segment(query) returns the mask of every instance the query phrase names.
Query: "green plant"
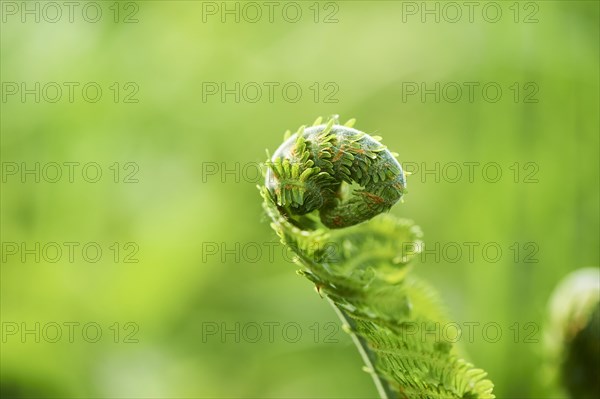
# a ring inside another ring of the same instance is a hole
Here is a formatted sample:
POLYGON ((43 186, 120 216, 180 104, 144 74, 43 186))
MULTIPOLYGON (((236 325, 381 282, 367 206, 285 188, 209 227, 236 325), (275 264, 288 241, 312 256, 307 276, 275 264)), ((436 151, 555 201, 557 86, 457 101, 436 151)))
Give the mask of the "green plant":
POLYGON ((420 252, 422 231, 411 221, 397 218, 385 213, 405 192, 405 177, 399 163, 379 140, 352 128, 353 119, 342 126, 334 116, 323 125, 320 117, 310 128, 301 127, 293 136, 287 131, 284 143, 267 162, 266 183, 260 189, 265 210, 272 220, 271 225, 286 246, 293 250, 302 269, 298 272, 314 283, 319 294, 328 298, 343 321, 346 330, 351 333, 382 398, 493 398, 493 384, 486 378, 486 373, 461 359, 449 339, 438 332, 447 323, 439 300, 430 287, 409 273, 409 261, 420 252))
POLYGON ((549 317, 545 332, 545 340, 547 360, 547 364, 545 376, 552 388, 560 390, 560 395, 572 398, 596 398, 600 392, 600 341, 600 269, 596 268, 583 268, 575 271, 566 276, 555 289, 549 303, 549 317))

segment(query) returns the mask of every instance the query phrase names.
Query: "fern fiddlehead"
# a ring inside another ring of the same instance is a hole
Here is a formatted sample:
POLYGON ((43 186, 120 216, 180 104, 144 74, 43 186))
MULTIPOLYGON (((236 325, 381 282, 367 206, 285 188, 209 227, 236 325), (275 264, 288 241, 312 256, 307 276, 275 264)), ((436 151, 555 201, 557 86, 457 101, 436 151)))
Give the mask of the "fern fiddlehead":
POLYGON ((405 193, 405 176, 395 156, 375 138, 352 128, 353 119, 342 126, 335 116, 323 124, 321 117, 309 128, 302 127, 292 136, 288 131, 285 141, 267 162, 264 187, 260 187, 264 208, 272 221, 271 225, 284 244, 293 250, 302 269, 298 272, 314 283, 320 295, 326 296, 334 306, 357 345, 382 398, 493 398, 493 384, 485 378, 486 373, 459 358, 449 338, 440 333, 446 322, 441 305, 432 289, 409 273, 409 261, 420 251, 422 231, 412 221, 396 218, 386 213, 405 193))
POLYGON ((331 118, 327 124, 321 124, 319 118, 311 128, 301 127, 297 133, 287 139, 274 154, 266 178, 267 187, 276 200, 278 206, 283 207, 288 214, 304 215, 318 209, 320 213, 321 222, 329 228, 341 228, 357 224, 390 209, 402 196, 405 186, 405 177, 400 165, 394 156, 379 142, 380 138, 370 136, 352 128, 353 119, 344 125, 334 124, 337 119, 331 118), (345 201, 340 198, 340 187, 343 182, 350 184, 355 183, 361 186, 360 190, 353 191, 345 201))

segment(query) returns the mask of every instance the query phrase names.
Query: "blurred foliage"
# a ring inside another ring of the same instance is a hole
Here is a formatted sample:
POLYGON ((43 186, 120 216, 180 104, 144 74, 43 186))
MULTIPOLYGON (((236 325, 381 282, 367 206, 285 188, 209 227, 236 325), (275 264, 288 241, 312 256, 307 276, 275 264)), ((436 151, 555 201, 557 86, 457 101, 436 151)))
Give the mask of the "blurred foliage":
POLYGON ((546 381, 550 389, 561 389, 572 398, 595 398, 600 391, 600 382, 597 377, 600 373, 600 268, 582 268, 571 273, 563 279, 553 293, 550 301, 548 322, 545 332, 545 338, 547 361, 546 381))
POLYGON ((140 1, 134 24, 113 23, 109 3, 101 2, 106 17, 99 21, 21 22, 18 17, 7 17, 1 28, 1 82, 97 82, 105 89, 102 101, 20 102, 17 96, 1 103, 1 162, 98 162, 107 176, 97 183, 59 181, 54 183, 9 178, 1 187, 1 241, 6 242, 100 242, 106 253, 101 261, 22 262, 14 255, 1 265, 1 317, 4 329, 10 323, 99 323, 104 335, 96 344, 80 339, 36 343, 30 334, 22 344, 19 334, 3 338, 0 363, 3 392, 26 397, 373 397, 376 392, 347 334, 336 331, 336 344, 313 338, 312 324, 320 322, 318 330, 337 317, 298 275, 278 245, 271 260, 265 243, 278 242, 263 214, 255 180, 206 174, 206 166, 216 163, 230 169, 265 160, 264 149, 277 146, 286 127, 311 123, 317 115, 340 114, 343 118, 356 117, 366 133, 381 134, 403 163, 498 162, 504 174, 498 183, 464 178, 455 184, 419 174, 409 178, 406 202, 390 212, 419 221, 426 243, 475 242, 498 242, 505 252, 497 263, 483 261, 480 251, 471 263, 465 253, 457 263, 429 256, 415 265, 415 273, 430 281, 442 295, 452 316, 465 330, 460 343, 475 364, 489 372, 497 397, 541 397, 544 385, 530 376, 542 362, 541 328, 550 291, 564 275, 580 267, 600 264, 598 249, 599 235, 599 56, 598 3, 590 1, 539 1, 538 23, 514 23, 506 2, 501 2, 505 15, 500 21, 421 22, 417 15, 403 23, 402 2, 338 1, 337 24, 314 23, 307 3, 301 3, 306 17, 299 21, 220 22, 218 15, 203 21, 201 1, 140 1), (403 102, 403 82, 438 82, 498 82, 505 90, 501 101, 419 102, 417 96, 403 102), (221 102, 216 95, 203 102, 203 82, 281 82, 298 82, 305 91, 300 101, 221 102), (204 329, 211 323, 231 328, 250 323, 299 323, 303 334, 299 342, 283 339, 279 328, 272 343, 264 337, 255 343, 231 335, 206 337, 204 329), (257 242, 263 252, 256 263, 230 253, 206 254, 206 242, 232 247, 257 242), (114 184, 108 167, 116 162, 139 164, 138 184, 114 184), (113 262, 108 248, 113 242, 139 244, 138 263, 113 262), (138 84, 138 103, 113 103, 109 86, 114 82, 138 84), (315 102, 309 88, 314 82, 338 84, 337 103, 315 102), (536 82, 538 103, 513 102, 509 85, 536 82), (511 164, 536 162, 538 183, 514 183, 511 164), (112 324, 136 322, 138 343, 113 343, 112 324), (495 342, 484 338, 481 327, 493 321, 501 327, 502 336, 495 342), (523 243, 537 243, 536 263, 525 263, 523 243), (516 242, 522 247, 516 262, 509 247, 516 242), (477 323, 469 340, 465 323, 477 323))

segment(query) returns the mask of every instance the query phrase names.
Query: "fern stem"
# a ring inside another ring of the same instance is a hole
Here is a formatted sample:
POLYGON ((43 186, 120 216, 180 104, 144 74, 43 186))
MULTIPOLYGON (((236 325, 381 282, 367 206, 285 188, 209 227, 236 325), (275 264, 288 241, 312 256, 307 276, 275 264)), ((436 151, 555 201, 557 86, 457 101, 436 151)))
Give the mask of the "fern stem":
MULTIPOLYGON (((387 380, 380 377, 376 370, 376 355, 370 348, 365 339, 351 332, 350 335, 360 354, 366 367, 371 375, 379 395, 381 399, 396 399, 397 397, 396 393, 392 391, 387 380)), ((328 297, 329 302, 342 322, 348 325, 353 332, 356 327, 353 320, 328 297)))

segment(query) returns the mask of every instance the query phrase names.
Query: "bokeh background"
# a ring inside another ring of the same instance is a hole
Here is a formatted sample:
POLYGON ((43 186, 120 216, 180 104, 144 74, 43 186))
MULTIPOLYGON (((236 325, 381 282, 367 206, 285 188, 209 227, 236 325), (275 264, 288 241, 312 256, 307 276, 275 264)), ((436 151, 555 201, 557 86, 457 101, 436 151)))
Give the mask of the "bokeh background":
POLYGON ((409 178, 409 194, 391 213, 413 219, 422 227, 427 248, 440 251, 416 262, 415 271, 440 290, 452 319, 464 328, 460 346, 469 360, 488 371, 500 398, 548 397, 554 395, 537 371, 543 368, 543 332, 548 298, 558 281, 575 268, 599 265, 599 5, 593 1, 496 2, 492 9, 478 1, 472 15, 461 2, 461 19, 441 2, 359 1, 275 3, 271 19, 264 3, 178 1, 76 2, 72 23, 65 5, 60 19, 44 2, 2 2, 1 53, 2 260, 1 273, 1 383, 5 397, 116 398, 250 398, 369 398, 377 394, 348 335, 342 331, 331 308, 296 271, 262 213, 256 165, 281 143, 283 132, 311 122, 319 115, 339 114, 343 120, 356 117, 358 129, 380 136, 414 174, 409 178), (91 81, 103 89, 98 102, 87 102, 80 89, 91 81), (440 97, 407 93, 408 88, 433 87, 440 82, 440 97), (503 249, 495 263, 481 253, 487 242, 503 249), (503 90, 497 102, 483 95, 481 88, 488 83, 503 90), (493 184, 495 168, 482 175, 482 165, 498 164, 503 176, 493 184), (233 93, 221 98, 221 85, 234 90, 239 81, 239 103, 233 93), (454 172, 443 166, 461 164, 462 177, 453 183, 454 172), (40 101, 20 90, 34 88, 40 82, 40 101), (465 162, 479 162, 471 182, 465 162), (40 7, 39 22, 22 7, 40 7), (463 82, 477 82, 472 101, 463 82), (66 162, 79 162, 70 182, 66 162), (62 178, 54 180, 53 161, 61 165, 62 178), (63 93, 56 103, 54 87, 50 82, 61 84, 63 93), (89 261, 98 245, 103 251, 97 263, 89 261), (75 82, 73 102, 63 82, 75 82), (76 242, 72 262, 64 242, 76 242), (439 161, 440 173, 422 174, 422 167, 433 169, 439 161), (477 242, 472 260, 464 243, 477 242), (456 84, 464 90, 458 101, 452 102, 456 84), (85 243, 94 243, 87 259, 82 252, 85 243), (450 243, 464 249, 457 260, 450 243), (55 263, 55 246, 56 242, 64 251, 55 263), (103 175, 92 184, 94 173, 98 167, 103 175), (262 96, 256 100, 256 85, 262 87, 262 96), (425 6, 440 15, 422 13, 425 6), (81 167, 95 162, 85 175, 81 167), (263 13, 256 21, 256 3, 263 13))

